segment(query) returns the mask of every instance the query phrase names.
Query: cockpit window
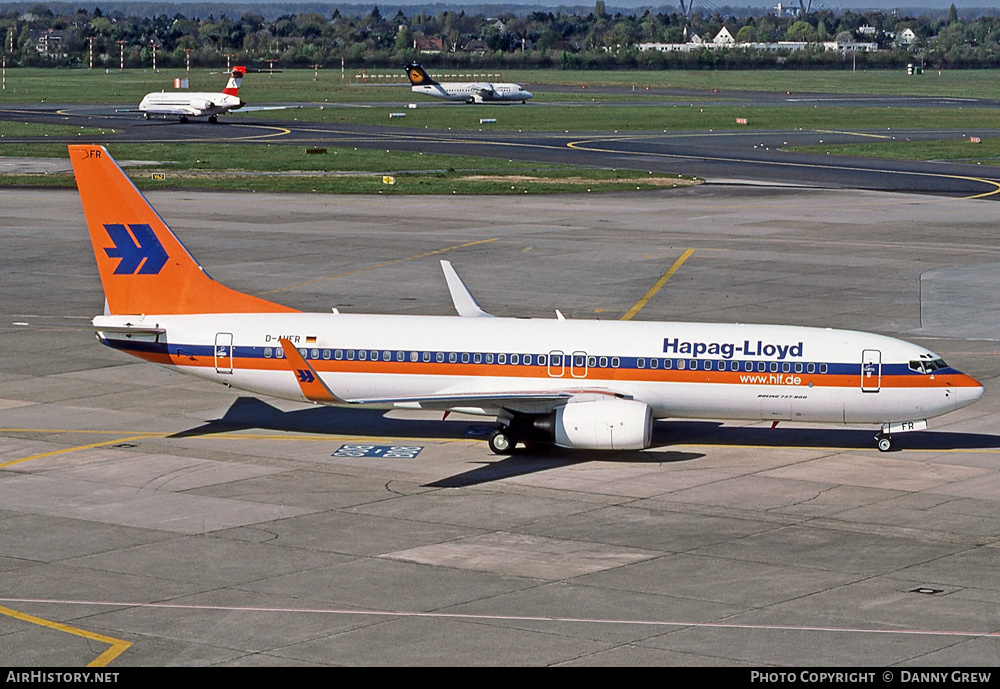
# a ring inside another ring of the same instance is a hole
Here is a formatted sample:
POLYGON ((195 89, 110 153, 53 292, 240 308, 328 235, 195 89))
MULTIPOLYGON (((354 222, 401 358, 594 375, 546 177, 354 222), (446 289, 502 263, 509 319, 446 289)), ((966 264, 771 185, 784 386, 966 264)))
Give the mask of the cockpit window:
POLYGON ((928 359, 926 360, 913 360, 909 362, 908 367, 912 370, 922 373, 932 373, 937 370, 947 368, 947 365, 943 359, 936 359, 932 360, 928 359))

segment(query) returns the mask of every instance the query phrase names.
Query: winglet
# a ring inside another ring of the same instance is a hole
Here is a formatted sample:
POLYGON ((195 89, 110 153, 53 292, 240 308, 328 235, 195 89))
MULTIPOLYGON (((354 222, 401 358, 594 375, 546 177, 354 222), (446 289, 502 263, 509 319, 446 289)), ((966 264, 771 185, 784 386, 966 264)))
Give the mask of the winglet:
POLYGON ((346 401, 336 396, 322 380, 315 370, 287 338, 280 338, 279 340, 290 368, 295 374, 302 393, 306 400, 316 403, 327 404, 347 404, 346 401))
POLYGON ((441 264, 455 308, 459 315, 463 317, 492 317, 492 315, 482 310, 480 306, 449 261, 441 260, 441 264))

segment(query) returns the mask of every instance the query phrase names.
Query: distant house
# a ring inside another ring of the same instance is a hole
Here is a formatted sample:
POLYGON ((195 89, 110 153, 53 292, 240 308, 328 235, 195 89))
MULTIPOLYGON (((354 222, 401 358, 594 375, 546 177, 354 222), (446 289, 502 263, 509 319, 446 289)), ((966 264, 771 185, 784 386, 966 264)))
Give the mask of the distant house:
POLYGON ((444 49, 444 43, 442 38, 432 38, 423 37, 414 39, 414 47, 420 54, 440 54, 444 49))
POLYGON ((911 46, 916 40, 916 35, 911 28, 907 28, 899 32, 897 39, 898 44, 902 46, 911 46))
POLYGON ((33 31, 30 35, 37 52, 50 58, 66 57, 67 55, 62 49, 66 34, 62 31, 49 28, 43 31, 33 31))
POLYGON ((715 37, 712 42, 717 45, 734 45, 736 42, 734 38, 727 28, 723 27, 715 37))
POLYGON ((485 41, 478 38, 474 38, 461 47, 466 52, 484 55, 489 52, 489 48, 485 41))
POLYGON ((724 27, 711 42, 704 41, 697 34, 693 34, 687 43, 641 43, 637 46, 640 51, 683 52, 691 52, 699 49, 718 50, 738 49, 764 51, 773 53, 790 52, 812 48, 820 47, 824 50, 846 52, 850 51, 863 52, 877 52, 878 47, 876 42, 853 42, 841 43, 833 41, 815 43, 782 41, 769 43, 761 42, 737 43, 730 32, 724 27))

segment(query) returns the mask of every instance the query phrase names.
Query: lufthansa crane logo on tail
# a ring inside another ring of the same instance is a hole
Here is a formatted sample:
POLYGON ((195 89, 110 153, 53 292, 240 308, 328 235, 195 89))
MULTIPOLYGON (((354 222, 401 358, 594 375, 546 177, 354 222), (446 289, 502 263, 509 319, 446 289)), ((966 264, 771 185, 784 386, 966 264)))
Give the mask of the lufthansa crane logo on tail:
POLYGON ((104 248, 108 257, 121 259, 113 274, 121 275, 158 275, 169 257, 166 251, 148 224, 105 224, 104 226, 114 244, 114 248, 104 248))
POLYGON ((424 78, 422 73, 418 70, 413 68, 408 68, 408 76, 412 83, 419 83, 423 82, 424 78))

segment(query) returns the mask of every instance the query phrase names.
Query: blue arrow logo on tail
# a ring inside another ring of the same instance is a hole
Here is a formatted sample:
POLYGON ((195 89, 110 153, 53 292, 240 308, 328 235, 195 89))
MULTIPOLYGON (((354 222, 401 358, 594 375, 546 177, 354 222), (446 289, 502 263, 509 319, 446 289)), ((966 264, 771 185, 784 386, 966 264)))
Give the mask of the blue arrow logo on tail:
POLYGON ((300 382, 306 384, 314 382, 315 379, 311 371, 303 369, 297 369, 296 372, 298 378, 300 382))
POLYGON ((106 254, 111 258, 121 258, 113 274, 128 274, 153 275, 158 274, 165 264, 169 257, 167 253, 151 228, 148 224, 129 224, 127 230, 124 224, 105 224, 104 226, 115 246, 114 248, 105 248, 106 254))

